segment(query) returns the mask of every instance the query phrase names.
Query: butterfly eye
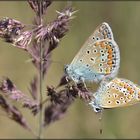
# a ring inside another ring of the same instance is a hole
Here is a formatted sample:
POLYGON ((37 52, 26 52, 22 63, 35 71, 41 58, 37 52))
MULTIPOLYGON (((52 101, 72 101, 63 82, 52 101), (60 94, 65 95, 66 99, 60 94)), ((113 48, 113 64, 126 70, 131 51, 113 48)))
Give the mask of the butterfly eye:
POLYGON ((98 107, 94 108, 95 110, 95 112, 101 112, 101 108, 96 108, 98 107))
POLYGON ((64 70, 66 74, 68 70, 66 69, 68 69, 68 65, 66 65, 64 69, 64 70))
POLYGON ((95 40, 95 37, 91 38, 94 40, 95 40))

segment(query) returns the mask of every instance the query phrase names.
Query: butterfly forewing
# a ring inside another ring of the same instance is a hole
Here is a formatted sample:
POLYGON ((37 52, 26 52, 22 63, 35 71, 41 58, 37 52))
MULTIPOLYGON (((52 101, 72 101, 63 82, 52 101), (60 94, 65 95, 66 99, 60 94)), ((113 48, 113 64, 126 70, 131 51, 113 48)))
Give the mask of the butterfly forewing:
POLYGON ((68 66, 67 73, 75 82, 78 82, 80 78, 81 78, 87 81, 93 81, 98 82, 105 78, 106 77, 112 78, 116 76, 119 68, 120 60, 120 55, 118 46, 114 40, 112 31, 108 24, 104 22, 96 28, 96 29, 90 37, 89 37, 80 50, 74 58, 70 65, 68 66))
POLYGON ((117 44, 113 41, 106 39, 93 43, 95 44, 90 45, 84 49, 81 50, 79 58, 78 55, 76 60, 75 58, 72 64, 75 68, 75 69, 77 68, 79 72, 83 73, 82 77, 83 76, 84 77, 92 72, 96 74, 98 77, 98 73, 100 75, 109 76, 107 75, 112 76, 113 74, 113 77, 116 76, 116 75, 118 71, 120 61, 118 48, 117 44), (83 71, 83 66, 84 68, 84 74, 83 71), (86 70, 86 74, 85 76, 85 72, 86 70))
POLYGON ((94 43, 101 40, 105 39, 114 40, 112 31, 109 25, 105 22, 102 23, 102 24, 98 26, 92 34, 87 40, 81 48, 80 50, 75 57, 72 62, 73 63, 78 59, 82 57, 83 57, 84 52, 90 48, 91 45, 92 47, 94 43))
POLYGON ((93 33, 88 39, 85 43, 84 45, 92 44, 96 42, 97 41, 105 39, 114 40, 113 34, 111 29, 109 25, 105 22, 102 23, 102 24, 97 27, 93 33))

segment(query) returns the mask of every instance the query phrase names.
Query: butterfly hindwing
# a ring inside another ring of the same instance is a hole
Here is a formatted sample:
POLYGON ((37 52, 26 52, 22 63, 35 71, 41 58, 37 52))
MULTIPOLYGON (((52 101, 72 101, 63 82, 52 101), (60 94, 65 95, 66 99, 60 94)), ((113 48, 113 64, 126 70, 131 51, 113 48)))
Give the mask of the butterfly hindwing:
POLYGON ((102 108, 111 108, 127 106, 135 104, 139 102, 140 100, 140 87, 132 82, 128 80, 121 78, 116 78, 112 80, 101 86, 96 94, 94 95, 95 99, 92 101, 98 106, 102 108))

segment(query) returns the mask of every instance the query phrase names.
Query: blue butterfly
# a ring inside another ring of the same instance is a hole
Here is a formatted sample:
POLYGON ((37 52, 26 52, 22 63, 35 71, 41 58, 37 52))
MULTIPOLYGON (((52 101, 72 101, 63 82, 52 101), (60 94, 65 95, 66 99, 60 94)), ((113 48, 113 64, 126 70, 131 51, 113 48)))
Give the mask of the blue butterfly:
POLYGON ((82 82, 86 81, 93 82, 99 82, 104 79, 107 78, 112 79, 110 78, 114 78, 117 75, 120 64, 120 53, 119 48, 117 44, 114 40, 113 34, 111 29, 109 25, 107 23, 103 22, 102 24, 98 26, 91 36, 89 37, 80 50, 74 58, 70 65, 67 65, 65 68, 65 72, 67 76, 75 82, 77 83, 82 81, 82 82))
POLYGON ((93 107, 95 112, 99 112, 104 108, 112 108, 128 106, 135 104, 140 102, 140 86, 139 86, 136 84, 135 84, 129 80, 121 78, 117 78, 117 77, 110 81, 106 80, 103 80, 100 84, 100 86, 98 90, 93 95, 93 97, 90 103, 89 104, 93 107))

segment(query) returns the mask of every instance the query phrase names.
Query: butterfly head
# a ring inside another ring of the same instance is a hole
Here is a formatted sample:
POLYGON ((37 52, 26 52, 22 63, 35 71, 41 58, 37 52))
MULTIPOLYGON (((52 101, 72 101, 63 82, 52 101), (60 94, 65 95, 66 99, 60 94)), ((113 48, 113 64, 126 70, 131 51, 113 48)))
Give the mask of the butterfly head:
POLYGON ((96 101, 95 96, 89 103, 89 104, 93 109, 96 113, 100 113, 103 109, 103 108, 99 106, 100 105, 96 102, 97 100, 96 101))
POLYGON ((65 74, 68 75, 68 69, 69 65, 65 65, 64 70, 65 74))

